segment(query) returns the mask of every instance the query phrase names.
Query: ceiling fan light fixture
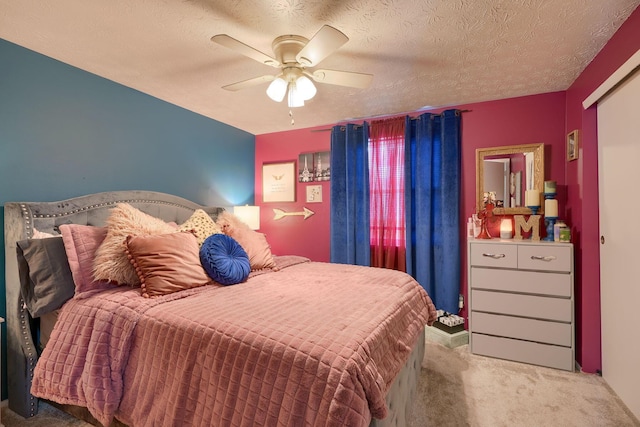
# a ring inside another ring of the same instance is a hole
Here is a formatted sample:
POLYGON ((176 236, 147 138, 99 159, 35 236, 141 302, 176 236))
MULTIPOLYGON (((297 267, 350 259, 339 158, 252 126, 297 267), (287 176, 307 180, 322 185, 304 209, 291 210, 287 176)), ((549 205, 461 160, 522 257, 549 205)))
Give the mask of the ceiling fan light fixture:
POLYGON ((304 102, 313 98, 318 93, 314 82, 364 89, 368 87, 373 77, 371 74, 334 70, 316 70, 312 72, 306 69, 316 66, 349 40, 347 36, 337 29, 329 25, 325 25, 310 39, 297 35, 283 35, 274 39, 272 43, 273 55, 268 55, 248 45, 225 34, 219 34, 211 37, 211 41, 235 51, 258 62, 280 69, 280 75, 269 74, 222 86, 224 90, 235 91, 256 85, 265 82, 270 82, 266 92, 269 98, 277 102, 282 102, 287 96, 287 104, 291 108, 304 106, 304 102))
POLYGON ((289 83, 288 98, 288 106, 291 108, 300 107, 304 106, 304 99, 301 93, 298 89, 295 81, 289 83))
POLYGON ((273 100, 277 102, 281 102, 284 98, 287 91, 287 83, 282 77, 278 77, 272 81, 268 87, 266 91, 267 95, 273 100))
POLYGON ((305 101, 313 98, 317 94, 317 90, 315 86, 311 80, 307 76, 303 75, 296 80, 296 86, 297 90, 305 101))

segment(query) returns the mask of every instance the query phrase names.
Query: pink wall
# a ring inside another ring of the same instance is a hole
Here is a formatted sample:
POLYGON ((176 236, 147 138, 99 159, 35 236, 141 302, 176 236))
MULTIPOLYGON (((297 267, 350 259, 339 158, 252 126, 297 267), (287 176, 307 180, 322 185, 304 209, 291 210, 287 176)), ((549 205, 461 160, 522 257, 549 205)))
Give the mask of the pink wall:
POLYGON ((274 253, 279 255, 292 254, 305 256, 313 260, 329 262, 329 217, 330 203, 329 182, 296 183, 296 201, 284 203, 262 203, 262 164, 295 160, 297 169, 298 156, 302 153, 326 151, 330 149, 330 126, 300 129, 277 133, 258 135, 256 141, 255 203, 261 206, 261 232, 265 233, 274 253), (300 216, 286 216, 278 221, 274 220, 273 208, 281 209, 287 212, 301 212, 304 206, 316 213, 305 220, 300 216), (306 185, 322 185, 322 203, 306 203, 306 185))
MULTIPOLYGON (((469 112, 463 114, 462 125, 462 166, 463 194, 462 205, 463 221, 475 211, 475 149, 520 144, 545 143, 545 179, 557 181, 558 186, 564 186, 564 167, 563 163, 564 143, 564 115, 565 95, 563 91, 545 94, 463 105, 455 107, 469 112)), ((564 200, 560 200, 561 206, 564 200)))
MULTIPOLYGON (((464 113, 462 123, 462 171, 461 220, 464 225, 467 216, 473 213, 475 204, 475 149, 498 146, 541 142, 545 143, 545 179, 557 181, 560 217, 566 218, 572 229, 572 237, 575 247, 576 269, 575 285, 576 301, 576 357, 585 372, 595 372, 601 368, 599 258, 597 151, 597 119, 595 107, 583 111, 581 102, 614 71, 640 48, 640 8, 638 8, 567 91, 455 106, 468 112, 464 113), (565 136, 574 128, 581 131, 581 145, 578 160, 571 162, 565 160, 565 136)), ((262 231, 266 233, 276 254, 297 253, 319 261, 327 261, 329 257, 329 183, 323 183, 323 204, 304 204, 304 185, 297 185, 297 202, 282 204, 262 204, 262 231), (307 206, 317 214, 305 221, 298 217, 288 217, 278 222, 272 220, 271 208, 276 207, 298 211, 307 206)), ((301 152, 328 150, 330 145, 330 132, 313 132, 311 128, 256 136, 256 203, 261 204, 261 163, 296 159, 301 152)), ((462 290, 466 293, 467 276, 463 274, 462 290)), ((463 251, 462 270, 466 264, 466 252, 463 251)), ((319 129, 326 129, 332 126, 328 125, 319 129)))
MULTIPOLYGON (((545 178, 558 181, 560 206, 564 203, 561 189, 564 185, 564 132, 565 92, 555 92, 546 94, 464 105, 456 107, 469 112, 463 113, 462 126, 462 176, 461 223, 465 225, 467 217, 475 211, 475 149, 517 144, 545 143, 545 178)), ((266 234, 274 252, 280 254, 300 254, 318 261, 329 261, 329 183, 323 183, 323 203, 310 204, 304 203, 306 184, 297 184, 297 201, 293 203, 262 204, 262 188, 261 165, 265 163, 297 159, 299 154, 304 152, 328 150, 330 146, 330 132, 312 132, 318 129, 329 129, 331 125, 318 128, 297 130, 256 136, 256 203, 261 205, 261 231, 266 234), (304 205, 317 213, 305 221, 300 217, 288 217, 274 222, 271 208, 276 207, 291 211, 301 211, 304 205)), ((461 268, 466 272, 466 229, 461 229, 463 256, 461 268)), ((466 294, 467 275, 463 274, 462 290, 466 294)))
POLYGON ((598 172, 597 123, 596 105, 584 111, 582 103, 591 93, 640 48, 640 8, 638 7, 567 91, 566 122, 565 134, 577 128, 581 134, 579 159, 566 165, 566 180, 568 191, 567 207, 572 228, 572 235, 578 249, 576 253, 576 319, 578 327, 576 336, 578 359, 586 372, 594 372, 601 368, 600 293, 598 190, 598 172))

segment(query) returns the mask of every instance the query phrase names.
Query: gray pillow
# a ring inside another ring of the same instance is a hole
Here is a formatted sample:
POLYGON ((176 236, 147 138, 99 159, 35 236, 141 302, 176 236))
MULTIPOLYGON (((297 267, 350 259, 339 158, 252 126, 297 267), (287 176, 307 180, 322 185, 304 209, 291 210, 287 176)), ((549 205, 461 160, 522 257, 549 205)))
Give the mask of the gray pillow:
POLYGON ((73 297, 75 290, 72 274, 67 259, 62 237, 24 240, 17 242, 17 254, 22 297, 31 316, 35 318, 59 308, 68 300, 73 297))

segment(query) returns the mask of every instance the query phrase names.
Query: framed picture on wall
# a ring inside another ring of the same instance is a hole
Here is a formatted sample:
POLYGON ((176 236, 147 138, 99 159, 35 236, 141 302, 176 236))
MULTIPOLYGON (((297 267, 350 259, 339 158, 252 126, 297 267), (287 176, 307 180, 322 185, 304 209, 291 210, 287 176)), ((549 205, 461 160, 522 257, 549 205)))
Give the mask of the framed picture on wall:
POLYGON ((270 163, 262 165, 263 202, 295 202, 296 196, 296 176, 295 161, 280 163, 270 163))
POLYGON ((301 153, 298 159, 298 182, 330 181, 330 151, 325 151, 323 152, 301 153))
POLYGON ((306 202, 309 203, 319 203, 323 201, 322 198, 322 185, 308 185, 306 188, 306 202))
POLYGON ((300 153, 298 160, 298 182, 312 182, 314 179, 314 153, 300 153))
POLYGON ((323 152, 318 152, 314 153, 314 181, 330 181, 330 151, 325 151, 323 152))
POLYGON ((567 135, 567 161, 572 161, 578 159, 579 143, 579 135, 578 130, 574 130, 567 135))

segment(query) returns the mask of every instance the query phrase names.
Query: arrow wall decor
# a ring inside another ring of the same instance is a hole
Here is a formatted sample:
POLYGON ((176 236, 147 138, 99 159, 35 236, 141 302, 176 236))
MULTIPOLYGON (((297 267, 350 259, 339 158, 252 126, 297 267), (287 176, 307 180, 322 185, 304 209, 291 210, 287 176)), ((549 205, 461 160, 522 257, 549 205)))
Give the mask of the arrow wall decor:
POLYGON ((273 210, 275 215, 274 216, 274 220, 278 220, 281 219, 286 216, 303 216, 304 221, 315 213, 309 209, 305 207, 303 207, 303 211, 295 212, 286 212, 281 209, 274 208, 273 210))

